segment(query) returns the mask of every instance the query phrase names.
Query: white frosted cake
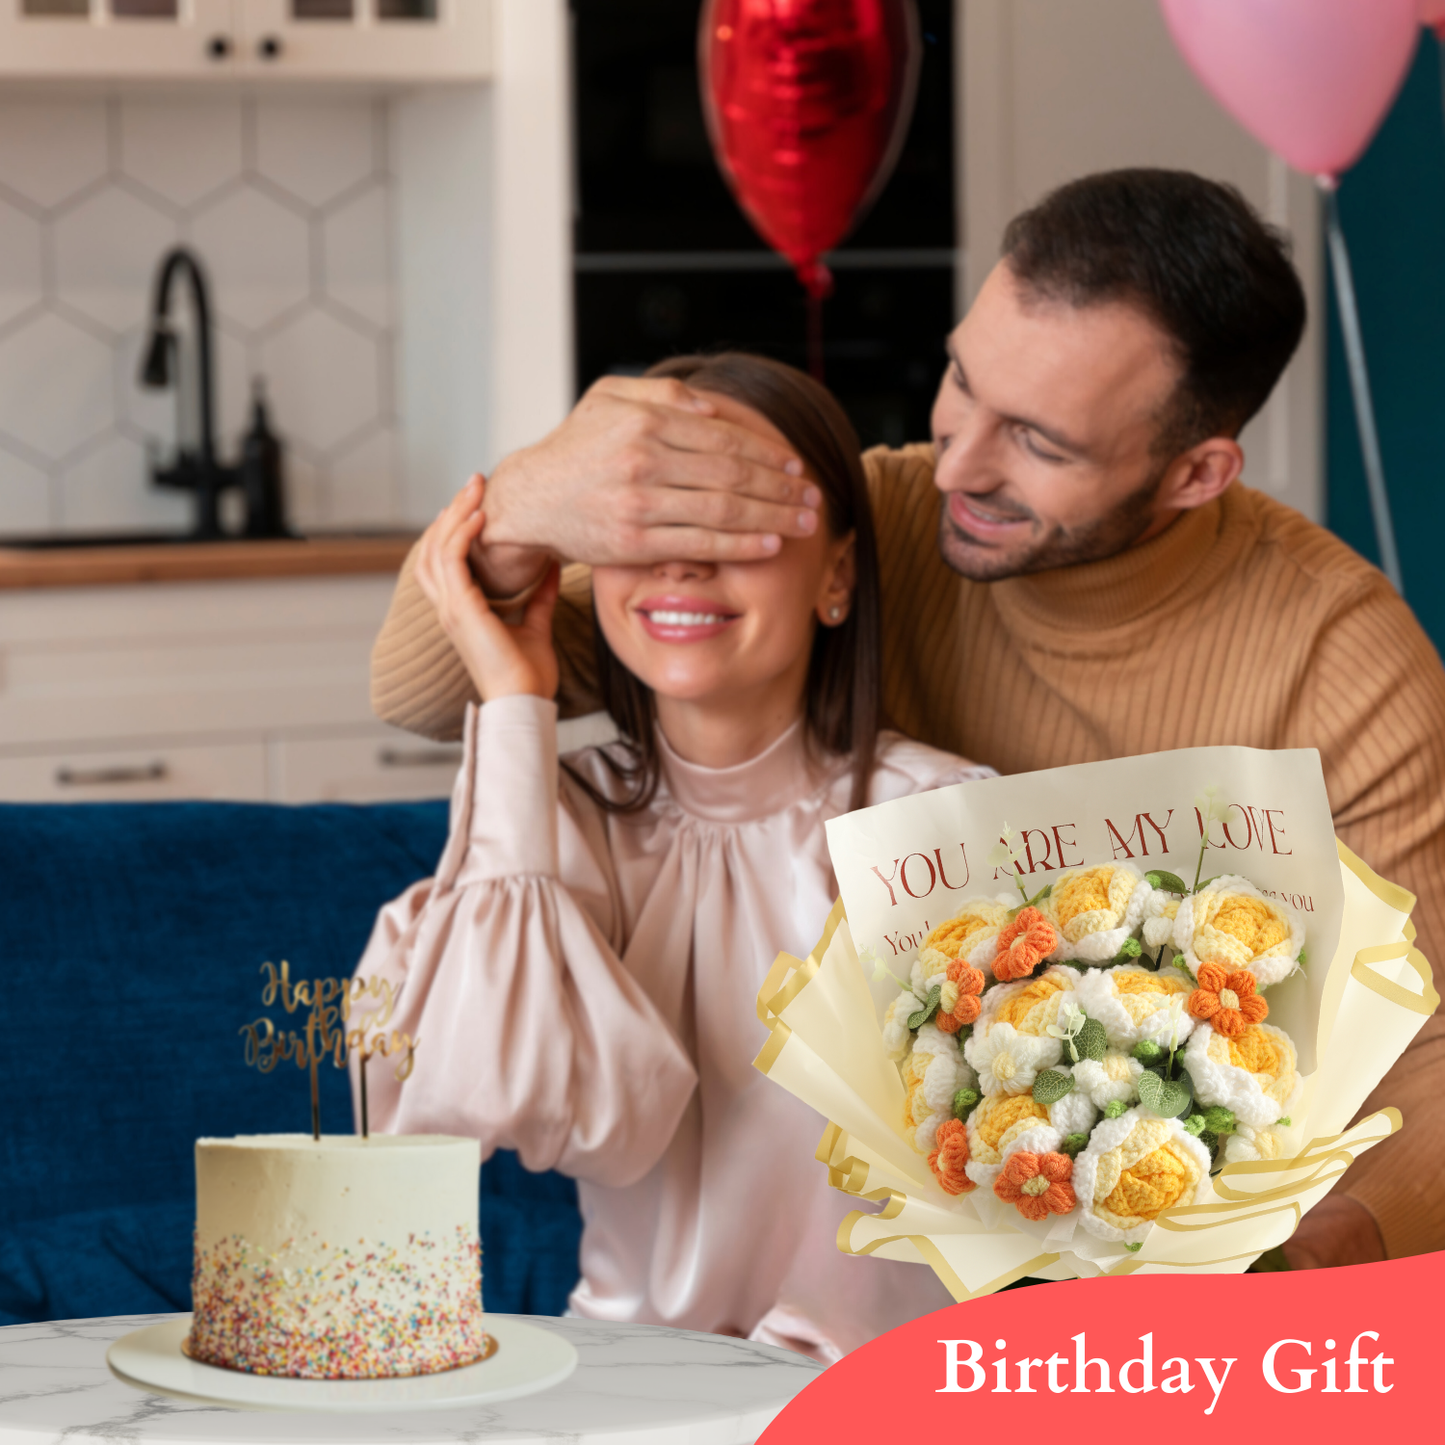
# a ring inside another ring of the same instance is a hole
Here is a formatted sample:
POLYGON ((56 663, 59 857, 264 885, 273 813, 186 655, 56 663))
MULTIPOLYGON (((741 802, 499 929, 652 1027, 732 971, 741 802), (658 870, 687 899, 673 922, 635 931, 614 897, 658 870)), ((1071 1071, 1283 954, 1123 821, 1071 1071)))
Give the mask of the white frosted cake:
POLYGON ((433 1373, 472 1363, 488 1353, 482 1315, 478 1204, 479 1142, 444 1136, 350 1136, 270 1135, 196 1141, 197 1214, 192 1292, 194 1316, 185 1351, 198 1361, 257 1374, 318 1379, 378 1378, 433 1373))

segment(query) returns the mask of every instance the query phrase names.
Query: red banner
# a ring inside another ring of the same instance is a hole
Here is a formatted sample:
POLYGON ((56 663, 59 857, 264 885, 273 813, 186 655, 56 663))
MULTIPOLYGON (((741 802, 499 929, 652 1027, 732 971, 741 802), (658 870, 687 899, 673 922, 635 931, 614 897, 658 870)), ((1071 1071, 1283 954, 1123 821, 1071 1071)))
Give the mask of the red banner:
POLYGON ((899 1328, 843 1359, 802 1392, 761 1437, 763 1445, 862 1440, 987 1439, 994 1442, 1057 1435, 1074 1443, 1152 1438, 1143 1432, 1162 1427, 1171 1441, 1298 1438, 1260 1431, 1309 1431, 1317 1442, 1379 1439, 1382 1431, 1416 1428, 1415 1439, 1440 1438, 1445 1253, 1349 1268, 1259 1275, 1145 1276, 1068 1281, 1012 1290, 953 1306, 899 1328))

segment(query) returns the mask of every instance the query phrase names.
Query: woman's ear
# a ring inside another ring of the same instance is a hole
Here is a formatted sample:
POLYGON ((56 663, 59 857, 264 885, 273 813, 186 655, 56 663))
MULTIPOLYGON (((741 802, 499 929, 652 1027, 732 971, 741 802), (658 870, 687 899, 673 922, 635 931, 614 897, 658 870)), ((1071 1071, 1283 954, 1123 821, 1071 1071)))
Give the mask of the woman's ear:
POLYGON ((815 611, 823 626, 835 627, 841 625, 848 616, 856 583, 856 555, 855 534, 851 532, 830 545, 828 562, 815 611))

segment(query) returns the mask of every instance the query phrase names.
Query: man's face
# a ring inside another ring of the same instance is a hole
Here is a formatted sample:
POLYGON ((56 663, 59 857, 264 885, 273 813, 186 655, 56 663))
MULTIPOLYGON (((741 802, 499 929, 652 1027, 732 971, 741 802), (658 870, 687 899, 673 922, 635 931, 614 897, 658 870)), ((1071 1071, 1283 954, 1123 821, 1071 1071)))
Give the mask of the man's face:
POLYGON ((937 451, 936 484, 944 494, 939 547, 949 567, 977 581, 993 580, 1115 555, 1163 525, 1155 500, 1166 464, 1154 451, 1160 424, 1182 371, 1164 333, 1137 308, 1116 302, 1083 308, 1032 296, 1000 262, 949 341, 950 363, 933 408, 932 429, 937 451))

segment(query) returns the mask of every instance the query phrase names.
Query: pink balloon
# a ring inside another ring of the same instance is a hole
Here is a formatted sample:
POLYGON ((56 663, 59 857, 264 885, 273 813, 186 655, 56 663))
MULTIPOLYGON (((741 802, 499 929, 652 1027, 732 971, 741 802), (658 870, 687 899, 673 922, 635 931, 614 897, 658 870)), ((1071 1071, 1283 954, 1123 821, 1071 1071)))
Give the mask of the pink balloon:
POLYGON ((1335 178, 1359 158, 1387 113, 1407 73, 1419 35, 1420 0, 1160 0, 1164 16, 1178 48, 1209 91, 1253 135, 1299 171, 1335 178))

